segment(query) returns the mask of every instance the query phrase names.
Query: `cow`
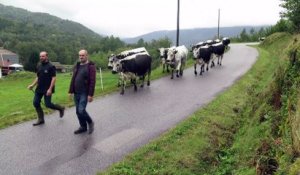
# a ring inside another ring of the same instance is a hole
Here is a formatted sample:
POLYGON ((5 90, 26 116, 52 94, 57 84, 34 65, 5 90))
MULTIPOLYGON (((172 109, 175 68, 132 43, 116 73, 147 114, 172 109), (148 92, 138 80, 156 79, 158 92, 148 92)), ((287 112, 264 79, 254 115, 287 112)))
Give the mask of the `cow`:
MULTIPOLYGON (((222 64, 223 55, 225 51, 225 45, 221 42, 219 43, 214 44, 210 47, 212 48, 212 52, 216 57, 218 59, 217 64, 221 66, 222 64)), ((211 67, 213 67, 215 65, 212 59, 212 63, 211 67)))
POLYGON ((167 63, 171 68, 171 79, 173 79, 174 75, 174 69, 176 69, 176 76, 179 77, 183 75, 183 70, 185 66, 188 54, 188 49, 183 45, 181 46, 175 47, 168 50, 167 57, 167 63))
POLYGON ((225 36, 222 40, 223 45, 224 43, 225 49, 226 50, 227 50, 230 43, 230 39, 226 37, 225 36))
POLYGON ((163 69, 162 71, 164 74, 165 70, 168 72, 169 72, 169 66, 166 61, 167 61, 167 55, 169 48, 159 48, 158 51, 159 52, 162 65, 163 69))
POLYGON ((206 46, 201 46, 197 48, 198 47, 193 48, 193 50, 192 50, 195 61, 194 66, 194 71, 195 75, 197 75, 197 71, 196 69, 198 63, 200 66, 200 74, 201 76, 204 71, 205 65, 207 65, 207 66, 206 70, 208 71, 209 70, 208 65, 209 67, 209 63, 212 57, 212 47, 208 45, 204 45, 206 46))
POLYGON ((191 49, 192 47, 191 51, 193 52, 195 48, 196 49, 202 46, 204 46, 206 45, 206 42, 198 42, 197 44, 193 45, 191 45, 191 49))
MULTIPOLYGON (((132 50, 126 50, 122 52, 121 53, 116 55, 112 54, 108 57, 108 68, 111 69, 113 68, 113 65, 116 60, 128 59, 135 58, 136 56, 136 54, 147 54, 149 55, 147 51, 144 47, 139 47, 141 48, 130 49, 132 50)), ((126 79, 130 79, 132 83, 135 81, 135 77, 130 74, 130 73, 127 75, 123 73, 122 73, 123 75, 120 74, 119 79, 117 86, 120 87, 122 83, 122 78, 120 77, 126 77, 126 79)))
POLYGON ((150 83, 151 67, 152 61, 152 57, 147 53, 138 53, 133 55, 132 55, 128 58, 129 57, 122 58, 124 59, 119 59, 116 57, 112 58, 112 73, 114 74, 119 73, 121 82, 121 90, 120 94, 123 95, 125 91, 126 84, 126 80, 130 79, 132 84, 134 85, 134 90, 137 91, 136 78, 137 77, 141 77, 139 78, 143 81, 140 87, 143 88, 144 86, 145 76, 147 75, 148 81, 147 79, 147 84, 149 87, 150 83))

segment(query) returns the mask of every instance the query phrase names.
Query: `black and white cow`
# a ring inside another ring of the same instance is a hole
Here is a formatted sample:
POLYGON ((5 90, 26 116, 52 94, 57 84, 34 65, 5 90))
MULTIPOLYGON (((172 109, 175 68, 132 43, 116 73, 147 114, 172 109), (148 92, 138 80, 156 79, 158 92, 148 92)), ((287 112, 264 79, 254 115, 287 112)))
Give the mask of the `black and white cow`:
POLYGON ((211 46, 207 45, 204 46, 196 47, 192 50, 195 61, 194 66, 194 71, 195 75, 197 75, 197 71, 196 68, 198 63, 200 66, 200 74, 201 76, 204 71, 205 65, 207 65, 206 71, 207 70, 208 72, 209 68, 209 64, 212 57, 212 50, 211 46))
POLYGON ((160 55, 161 63, 162 63, 163 71, 161 72, 165 72, 165 69, 168 73, 169 71, 169 64, 167 64, 167 54, 169 49, 173 49, 174 47, 172 48, 159 48, 158 51, 160 55))
POLYGON ((150 81, 151 69, 152 60, 151 56, 147 53, 139 53, 137 54, 131 55, 129 58, 127 57, 123 59, 119 59, 116 57, 113 58, 112 63, 112 73, 114 74, 119 73, 121 82, 121 90, 120 94, 123 95, 125 91, 126 83, 126 81, 130 79, 134 86, 134 89, 136 92, 137 88, 136 81, 137 81, 136 77, 140 77, 142 81, 141 88, 144 86, 144 82, 146 74, 148 77, 147 83, 148 87, 150 85, 150 81))
POLYGON ((222 40, 223 45, 224 44, 226 50, 227 50, 230 43, 230 39, 226 37, 225 36, 222 40))
MULTIPOLYGON (((111 69, 113 68, 113 64, 118 60, 127 59, 131 59, 136 57, 136 54, 147 54, 149 55, 147 51, 144 47, 139 47, 141 48, 137 48, 129 50, 124 51, 119 54, 115 55, 113 54, 112 53, 110 57, 108 57, 108 68, 111 69)), ((122 77, 125 77, 129 80, 130 79, 132 83, 135 81, 135 75, 134 77, 131 73, 125 74, 127 73, 122 73, 123 74, 121 77, 121 73, 118 73, 120 74, 119 79, 117 86, 120 87, 122 83, 122 77), (131 77, 133 78, 130 78, 131 77)))
MULTIPOLYGON (((219 43, 214 44, 210 47, 212 48, 212 52, 216 57, 218 59, 217 64, 221 66, 222 65, 222 61, 225 50, 225 45, 221 42, 219 43)), ((211 67, 215 66, 214 65, 214 63, 212 60, 212 64, 211 67)))
POLYGON ((167 63, 171 68, 171 79, 173 79, 174 75, 174 69, 176 69, 176 76, 179 77, 183 75, 183 71, 185 66, 188 55, 188 49, 183 45, 181 46, 175 47, 168 50, 167 57, 167 63))

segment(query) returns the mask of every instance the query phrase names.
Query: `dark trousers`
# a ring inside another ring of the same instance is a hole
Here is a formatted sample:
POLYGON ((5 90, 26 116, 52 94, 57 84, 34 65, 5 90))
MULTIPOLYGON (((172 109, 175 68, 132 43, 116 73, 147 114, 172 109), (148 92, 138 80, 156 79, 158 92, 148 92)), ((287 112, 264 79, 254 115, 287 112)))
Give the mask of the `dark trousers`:
POLYGON ((41 103, 41 99, 44 97, 45 106, 48 108, 55 110, 63 110, 63 107, 60 106, 52 103, 51 101, 51 97, 53 96, 47 96, 46 94, 42 93, 35 92, 35 95, 33 101, 33 106, 34 106, 36 110, 38 115, 38 119, 43 121, 44 119, 44 114, 40 104, 41 103))
POLYGON ((74 96, 74 100, 76 107, 76 112, 79 122, 80 126, 83 128, 87 128, 87 124, 91 124, 93 122, 91 118, 88 113, 87 114, 86 108, 88 101, 88 95, 87 95, 84 93, 75 93, 74 96))

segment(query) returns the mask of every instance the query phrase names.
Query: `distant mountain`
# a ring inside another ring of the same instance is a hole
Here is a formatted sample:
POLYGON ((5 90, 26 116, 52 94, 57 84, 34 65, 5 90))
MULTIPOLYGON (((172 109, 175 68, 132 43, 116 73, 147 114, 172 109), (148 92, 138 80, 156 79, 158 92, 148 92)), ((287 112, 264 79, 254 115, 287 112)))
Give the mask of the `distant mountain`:
MULTIPOLYGON (((217 28, 197 28, 193 29, 184 29, 180 30, 180 36, 179 41, 180 45, 184 44, 185 45, 189 45, 197 43, 200 41, 204 41, 206 40, 215 38, 217 35, 217 28)), ((176 30, 164 30, 160 31, 157 31, 131 38, 123 38, 122 40, 125 42, 130 44, 135 43, 139 40, 142 39, 146 42, 148 42, 154 39, 155 40, 166 37, 170 39, 175 45, 176 41, 176 30)), ((246 31, 250 31, 252 28, 257 31, 263 27, 268 27, 266 26, 237 26, 235 27, 221 27, 220 30, 220 36, 227 37, 235 37, 239 35, 242 31, 244 29, 246 29, 246 31)))

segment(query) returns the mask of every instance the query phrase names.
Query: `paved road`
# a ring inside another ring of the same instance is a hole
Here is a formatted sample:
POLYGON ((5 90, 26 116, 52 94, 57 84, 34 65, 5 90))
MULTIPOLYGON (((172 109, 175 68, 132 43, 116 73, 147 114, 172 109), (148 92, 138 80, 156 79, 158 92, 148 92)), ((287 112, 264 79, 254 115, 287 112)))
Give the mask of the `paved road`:
POLYGON ((32 126, 32 121, 17 125, 0 131, 0 174, 22 174, 39 175, 43 174, 86 175, 94 174, 121 159, 127 154, 158 136, 184 119, 206 103, 210 102, 218 94, 231 85, 250 68, 256 60, 258 54, 256 50, 241 44, 232 44, 229 52, 224 55, 223 66, 214 68, 202 76, 194 76, 193 68, 186 70, 182 78, 171 80, 169 76, 151 82, 151 86, 143 89, 138 89, 138 92, 133 92, 133 88, 126 89, 124 97, 116 93, 98 98, 92 103, 88 105, 88 110, 95 121, 95 132, 91 135, 86 134, 80 135, 74 135, 73 132, 78 126, 74 108, 67 109, 64 118, 60 119, 57 112, 46 117, 46 124, 42 126, 36 127, 32 126))

